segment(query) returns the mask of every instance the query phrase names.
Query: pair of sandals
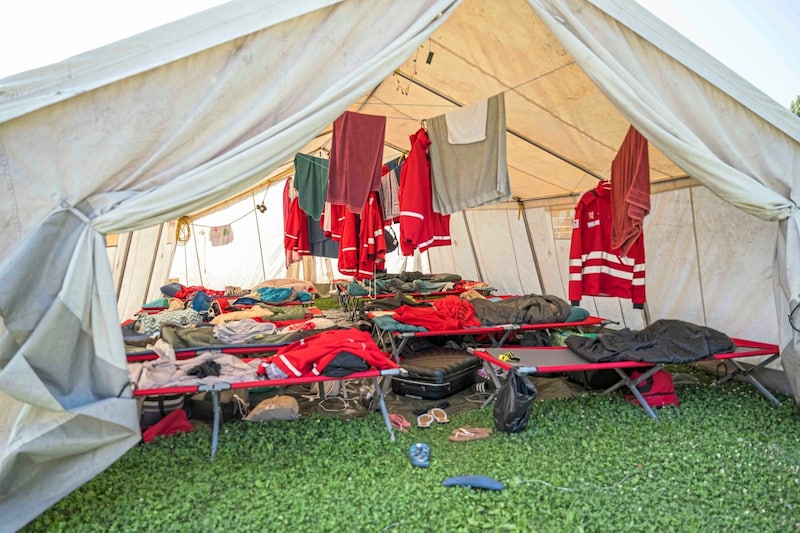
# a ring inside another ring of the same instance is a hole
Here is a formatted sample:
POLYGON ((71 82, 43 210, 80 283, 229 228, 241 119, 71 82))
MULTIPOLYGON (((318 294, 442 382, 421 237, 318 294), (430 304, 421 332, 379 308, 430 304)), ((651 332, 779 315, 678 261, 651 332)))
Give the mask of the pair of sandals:
POLYGON ((435 407, 424 413, 420 414, 417 418, 417 426, 421 428, 427 428, 431 426, 434 421, 440 423, 446 423, 450 421, 445 410, 441 408, 435 407))

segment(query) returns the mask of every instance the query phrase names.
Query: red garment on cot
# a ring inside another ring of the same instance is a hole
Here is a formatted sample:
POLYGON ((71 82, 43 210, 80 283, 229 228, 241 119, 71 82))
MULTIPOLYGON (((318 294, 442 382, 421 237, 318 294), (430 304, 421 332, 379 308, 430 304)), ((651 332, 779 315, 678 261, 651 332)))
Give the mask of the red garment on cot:
POLYGON ((631 126, 611 166, 611 197, 613 218, 611 240, 611 247, 620 249, 622 255, 627 255, 633 244, 642 233, 644 217, 650 212, 650 182, 648 142, 635 128, 631 126))
MULTIPOLYGON (((262 359, 262 363, 266 364, 275 363, 288 377, 314 376, 321 375, 328 364, 332 361, 343 351, 362 358, 371 368, 384 369, 397 368, 397 364, 384 352, 377 346, 370 333, 353 328, 342 330, 329 330, 294 342, 279 349, 274 356, 262 359)), ((258 373, 262 372, 260 365, 258 373)))
POLYGON ((385 135, 386 117, 346 111, 334 121, 332 141, 329 160, 327 201, 332 204, 346 204, 354 214, 361 214, 369 192, 378 190, 381 184, 383 149, 385 135))
POLYGON ((467 301, 453 295, 434 301, 432 307, 402 305, 395 310, 394 317, 397 321, 407 324, 424 327, 430 331, 437 331, 458 329, 482 326, 475 316, 473 306, 467 301))

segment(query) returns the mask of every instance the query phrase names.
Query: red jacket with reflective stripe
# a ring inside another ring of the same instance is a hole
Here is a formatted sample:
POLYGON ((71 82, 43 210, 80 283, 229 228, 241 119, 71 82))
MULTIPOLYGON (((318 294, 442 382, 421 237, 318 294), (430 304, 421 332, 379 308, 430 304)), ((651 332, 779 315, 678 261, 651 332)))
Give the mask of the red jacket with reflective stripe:
POLYGON ((645 283, 645 254, 643 233, 633 242, 627 255, 621 255, 619 248, 611 248, 612 214, 610 183, 604 180, 594 189, 584 193, 576 206, 571 240, 569 268, 569 300, 576 306, 582 296, 607 296, 631 299, 633 304, 638 307, 646 302, 645 283))

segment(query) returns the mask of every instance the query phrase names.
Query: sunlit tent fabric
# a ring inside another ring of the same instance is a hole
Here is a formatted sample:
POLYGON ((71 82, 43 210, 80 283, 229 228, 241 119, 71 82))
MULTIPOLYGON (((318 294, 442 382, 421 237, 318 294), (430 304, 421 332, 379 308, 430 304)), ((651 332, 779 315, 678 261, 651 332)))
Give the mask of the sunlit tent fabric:
MULTIPOLYGON (((51 66, 0 81, 0 284, 0 516, 12 518, 7 527, 18 528, 112 463, 140 439, 135 403, 130 390, 111 274, 103 235, 145 228, 213 205, 251 187, 298 151, 360 97, 371 92, 419 50, 432 33, 475 3, 443 0, 404 2, 365 0, 300 0, 290 3, 236 1, 51 66)), ((529 0, 518 4, 526 17, 534 15, 581 70, 641 134, 667 158, 722 199, 754 215, 780 224, 774 259, 775 300, 783 317, 800 302, 800 237, 797 183, 800 165, 800 128, 796 118, 631 2, 616 0, 529 0)), ((799 338, 784 322, 780 326, 784 370, 800 399, 799 338)), ((518 180, 513 178, 512 193, 525 197, 518 180)))

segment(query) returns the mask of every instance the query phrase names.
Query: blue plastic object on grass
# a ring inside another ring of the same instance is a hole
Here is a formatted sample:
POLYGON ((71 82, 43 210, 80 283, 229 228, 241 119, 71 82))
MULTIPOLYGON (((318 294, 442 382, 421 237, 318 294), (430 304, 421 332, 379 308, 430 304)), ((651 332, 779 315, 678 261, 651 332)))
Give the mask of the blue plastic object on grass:
POLYGON ((498 480, 486 476, 476 475, 468 475, 466 476, 456 476, 445 479, 442 483, 442 485, 447 487, 452 486, 460 486, 490 490, 502 491, 504 487, 503 483, 498 480))
POLYGON ((419 442, 411 445, 409 449, 409 455, 412 465, 419 467, 428 467, 430 458, 430 447, 425 443, 419 442))

